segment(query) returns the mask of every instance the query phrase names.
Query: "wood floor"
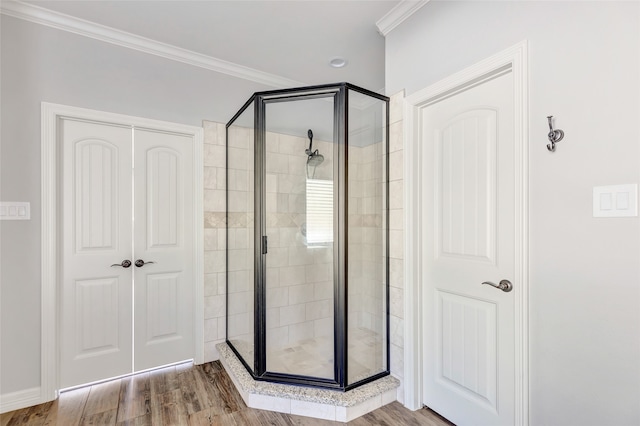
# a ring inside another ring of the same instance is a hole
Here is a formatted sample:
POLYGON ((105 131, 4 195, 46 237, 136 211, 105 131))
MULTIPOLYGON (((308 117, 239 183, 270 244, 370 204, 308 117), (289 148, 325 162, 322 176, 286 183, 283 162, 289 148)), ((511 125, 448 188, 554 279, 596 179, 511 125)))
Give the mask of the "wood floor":
MULTIPOLYGON (((313 426, 336 425, 341 423, 247 408, 219 361, 198 366, 184 364, 95 385, 62 393, 58 400, 32 407, 2 414, 0 418, 0 426, 27 425, 37 426, 44 425, 129 425, 133 426, 154 425, 288 425, 313 426)), ((411 425, 440 426, 453 425, 426 408, 412 412, 395 402, 348 423, 355 426, 374 425, 411 425)))

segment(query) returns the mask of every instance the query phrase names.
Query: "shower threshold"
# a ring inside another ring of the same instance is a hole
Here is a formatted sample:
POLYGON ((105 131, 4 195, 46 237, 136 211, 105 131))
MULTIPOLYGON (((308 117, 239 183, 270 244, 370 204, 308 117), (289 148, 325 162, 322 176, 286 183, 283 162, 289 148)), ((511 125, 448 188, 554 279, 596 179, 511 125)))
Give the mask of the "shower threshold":
POLYGON ((341 422, 347 422, 392 402, 396 400, 397 389, 400 384, 399 380, 390 375, 346 392, 324 389, 259 381, 253 379, 226 342, 215 345, 219 353, 221 362, 248 407, 341 422))

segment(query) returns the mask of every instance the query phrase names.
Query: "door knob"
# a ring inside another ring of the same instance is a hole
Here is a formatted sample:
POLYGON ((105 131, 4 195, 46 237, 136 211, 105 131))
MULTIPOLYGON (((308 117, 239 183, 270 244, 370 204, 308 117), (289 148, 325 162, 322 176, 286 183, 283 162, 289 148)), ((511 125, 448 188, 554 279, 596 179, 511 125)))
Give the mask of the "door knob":
POLYGON ((137 267, 141 267, 145 265, 146 264, 152 264, 157 263, 153 261, 145 262, 145 261, 141 259, 137 259, 135 262, 135 266, 137 267))
POLYGON ((120 266, 124 268, 129 268, 131 265, 132 264, 130 260, 125 259, 119 264, 112 264, 111 267, 118 266, 120 266))
POLYGON ((511 282, 505 279, 500 281, 499 284, 497 284, 487 281, 481 283, 484 284, 490 285, 501 290, 505 292, 510 292, 513 288, 513 286, 511 282))

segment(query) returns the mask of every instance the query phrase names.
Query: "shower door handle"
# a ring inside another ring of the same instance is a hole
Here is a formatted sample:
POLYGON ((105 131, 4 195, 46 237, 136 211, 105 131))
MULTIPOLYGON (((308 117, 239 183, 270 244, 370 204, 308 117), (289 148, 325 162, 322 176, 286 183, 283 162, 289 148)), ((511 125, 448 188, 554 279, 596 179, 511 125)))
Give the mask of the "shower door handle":
POLYGON ((262 254, 267 254, 268 250, 268 241, 267 236, 262 236, 262 254))

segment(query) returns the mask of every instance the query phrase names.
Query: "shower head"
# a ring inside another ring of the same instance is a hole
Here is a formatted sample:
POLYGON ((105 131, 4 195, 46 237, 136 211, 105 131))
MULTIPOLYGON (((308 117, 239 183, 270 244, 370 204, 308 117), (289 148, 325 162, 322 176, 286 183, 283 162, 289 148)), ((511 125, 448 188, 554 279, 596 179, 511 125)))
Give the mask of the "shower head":
POLYGON ((311 129, 308 130, 308 136, 310 141, 309 148, 304 151, 307 155, 307 166, 311 166, 315 168, 324 161, 324 156, 319 153, 317 148, 315 151, 312 149, 313 133, 311 129))
POLYGON ((313 166, 314 167, 319 165, 320 164, 324 161, 324 157, 323 155, 318 153, 318 149, 316 151, 309 155, 307 161, 307 165, 313 166))
MULTIPOLYGON (((305 152, 309 157, 310 158, 313 154, 314 156, 314 152, 312 149, 313 133, 311 129, 309 129, 308 132, 308 137, 310 141, 310 143, 308 149, 305 150, 305 152)), ((316 155, 317 153, 317 149, 315 153, 316 155)))

